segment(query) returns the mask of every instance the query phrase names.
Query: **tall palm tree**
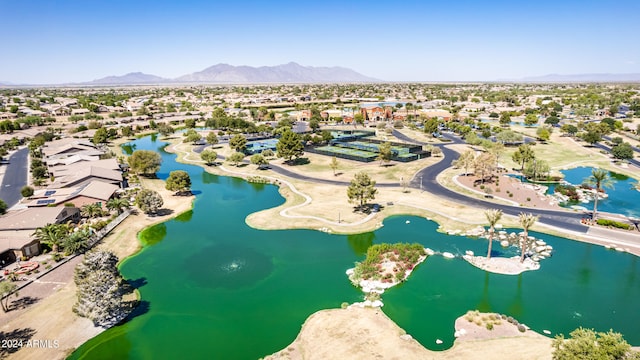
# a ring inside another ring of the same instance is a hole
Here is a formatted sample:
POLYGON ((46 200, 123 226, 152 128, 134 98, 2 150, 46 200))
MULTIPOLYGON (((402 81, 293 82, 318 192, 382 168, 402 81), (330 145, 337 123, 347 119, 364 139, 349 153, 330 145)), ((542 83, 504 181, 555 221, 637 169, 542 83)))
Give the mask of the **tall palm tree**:
POLYGON ((524 258, 526 249, 528 242, 528 231, 539 218, 539 217, 532 214, 528 214, 520 213, 519 216, 519 220, 520 224, 523 229, 523 234, 521 240, 521 254, 520 263, 524 262, 524 258))
POLYGON ((612 180, 609 176, 608 171, 597 168, 593 168, 591 174, 586 180, 585 178, 585 183, 592 186, 595 186, 596 190, 596 193, 594 197, 594 208, 592 218, 593 222, 597 220, 597 206, 600 193, 603 187, 612 188, 613 184, 612 180))
POLYGON ((495 226, 501 218, 503 214, 502 210, 496 209, 487 209, 484 213, 487 220, 490 226, 489 231, 489 238, 488 236, 489 243, 488 248, 487 259, 490 259, 491 256, 492 244, 495 232, 495 226))
POLYGON ((42 243, 51 247, 53 252, 58 252, 60 246, 64 240, 68 233, 69 227, 65 224, 47 224, 46 226, 38 228, 34 232, 33 236, 42 243))
POLYGON ((110 210, 116 210, 118 214, 120 214, 126 209, 130 207, 130 204, 127 199, 123 198, 114 198, 109 200, 106 204, 106 208, 110 210))
POLYGON ((82 216, 89 218, 98 217, 102 214, 102 210, 101 206, 96 203, 91 203, 93 204, 87 204, 82 206, 81 208, 81 212, 82 216))

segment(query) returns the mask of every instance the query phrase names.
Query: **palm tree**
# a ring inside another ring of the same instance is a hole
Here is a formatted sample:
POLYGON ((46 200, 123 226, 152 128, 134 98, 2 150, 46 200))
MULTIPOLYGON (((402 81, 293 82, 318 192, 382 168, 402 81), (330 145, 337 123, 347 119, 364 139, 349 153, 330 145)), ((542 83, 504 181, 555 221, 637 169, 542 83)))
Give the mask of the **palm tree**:
POLYGON ((539 217, 532 214, 528 214, 520 213, 519 216, 519 220, 520 224, 523 229, 523 234, 521 240, 521 254, 520 263, 524 262, 524 258, 527 245, 528 241, 528 231, 539 218, 539 217))
POLYGON ((89 218, 98 217, 102 214, 102 210, 101 206, 96 203, 91 203, 93 204, 87 204, 82 206, 81 209, 81 213, 83 217, 89 218))
POLYGON ((120 214, 126 209, 130 207, 130 204, 127 199, 123 198, 114 198, 109 200, 106 204, 106 208, 110 210, 116 210, 118 214, 120 214))
POLYGON ((68 235, 64 240, 64 246, 65 254, 68 255, 75 253, 79 253, 85 250, 88 246, 88 240, 91 234, 89 229, 84 229, 75 231, 68 235))
POLYGON ((585 183, 592 186, 595 186, 596 190, 596 193, 594 197, 594 208, 592 216, 592 220, 595 221, 597 220, 597 206, 600 193, 603 187, 612 188, 613 186, 613 182, 609 176, 608 171, 597 168, 593 168, 591 174, 586 180, 585 178, 585 183))
POLYGON ((484 213, 487 220, 490 226, 489 231, 489 238, 488 236, 489 243, 488 248, 487 259, 490 259, 491 255, 492 245, 493 238, 495 233, 495 226, 501 218, 503 214, 502 210, 496 209, 487 209, 484 213))
POLYGON ((51 247, 53 252, 58 252, 60 246, 68 233, 69 227, 65 224, 47 224, 46 226, 38 228, 34 232, 33 236, 42 243, 51 247))

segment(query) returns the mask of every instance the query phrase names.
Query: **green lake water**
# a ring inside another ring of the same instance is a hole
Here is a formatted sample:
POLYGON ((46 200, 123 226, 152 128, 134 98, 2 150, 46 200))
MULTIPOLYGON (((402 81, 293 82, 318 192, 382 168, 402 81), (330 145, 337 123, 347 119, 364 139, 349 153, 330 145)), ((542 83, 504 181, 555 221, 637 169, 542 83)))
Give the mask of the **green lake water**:
MULTIPOLYGON (((255 359, 282 349, 295 339, 304 320, 316 310, 340 307, 340 303, 361 301, 362 295, 347 279, 344 271, 363 258, 367 248, 373 243, 418 242, 437 251, 458 254, 470 249, 479 254, 486 252, 486 240, 446 235, 436 232, 437 224, 419 217, 399 216, 386 219, 383 227, 374 232, 349 236, 328 234, 310 230, 260 231, 245 225, 244 218, 252 212, 279 205, 284 201, 275 186, 250 184, 240 179, 210 175, 198 167, 176 163, 173 155, 161 151, 163 143, 147 136, 124 150, 143 149, 157 150, 163 155, 163 165, 158 175, 165 179, 171 170, 182 169, 190 173, 196 198, 193 210, 173 220, 151 227, 142 233, 143 251, 123 262, 120 268, 123 276, 139 286, 142 302, 139 314, 122 325, 110 329, 87 342, 71 355, 71 359, 153 359, 168 358, 255 359)), ((407 282, 383 294, 384 312, 426 347, 436 350, 449 348, 453 342, 453 321, 470 309, 504 313, 540 332, 544 329, 566 334, 578 326, 622 332, 630 343, 640 346, 640 313, 635 305, 640 295, 640 266, 635 256, 608 251, 603 248, 534 232, 554 247, 554 256, 542 262, 541 270, 512 276, 490 274, 475 268, 458 258, 450 260, 434 255, 418 266, 407 282), (442 339, 444 344, 436 345, 435 339, 442 339)), ((494 246, 494 256, 514 256, 518 251, 494 246)))

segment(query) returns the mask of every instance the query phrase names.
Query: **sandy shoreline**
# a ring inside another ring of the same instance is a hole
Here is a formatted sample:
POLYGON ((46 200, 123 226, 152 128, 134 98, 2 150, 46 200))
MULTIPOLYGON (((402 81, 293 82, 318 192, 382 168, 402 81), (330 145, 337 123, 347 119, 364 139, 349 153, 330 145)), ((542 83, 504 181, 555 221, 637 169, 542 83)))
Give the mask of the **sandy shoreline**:
POLYGON ((509 258, 501 257, 493 257, 488 259, 483 256, 476 256, 464 255, 463 259, 472 265, 480 269, 497 274, 510 275, 517 275, 525 271, 539 270, 540 266, 540 263, 534 261, 527 257, 521 264, 519 257, 517 256, 509 258))
POLYGON ((551 359, 551 339, 531 331, 519 332, 515 326, 505 321, 490 330, 469 322, 462 317, 458 318, 455 323, 455 330, 465 328, 466 334, 456 339, 452 348, 444 351, 432 351, 425 348, 397 325, 380 309, 369 308, 350 307, 346 309, 334 309, 318 311, 307 318, 297 338, 288 346, 272 355, 266 356, 265 360, 284 359, 395 359, 551 359))
MULTIPOLYGON (((57 291, 33 305, 18 317, 2 325, 0 330, 6 333, 18 329, 32 329, 36 331, 32 339, 45 340, 58 340, 58 348, 23 348, 9 356, 13 359, 64 359, 75 349, 90 339, 107 330, 93 325, 89 319, 79 317, 72 312, 72 307, 76 300, 76 288, 72 277, 62 286, 57 291)), ((111 233, 101 241, 97 247, 102 249, 111 250, 119 257, 121 262, 128 257, 136 254, 141 248, 137 235, 142 230, 152 225, 169 220, 191 209, 194 196, 176 196, 164 188, 164 181, 156 179, 142 179, 144 187, 158 191, 164 199, 164 208, 173 210, 170 214, 159 216, 150 217, 142 213, 130 216, 111 233)))

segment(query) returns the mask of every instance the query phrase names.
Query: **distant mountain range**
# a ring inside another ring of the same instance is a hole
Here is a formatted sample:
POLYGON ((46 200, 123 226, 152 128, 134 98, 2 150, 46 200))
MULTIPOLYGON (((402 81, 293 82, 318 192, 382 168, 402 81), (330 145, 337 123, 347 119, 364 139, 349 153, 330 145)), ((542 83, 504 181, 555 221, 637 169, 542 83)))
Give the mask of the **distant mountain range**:
POLYGON ((550 74, 542 76, 526 77, 514 81, 519 82, 548 82, 552 83, 583 82, 640 82, 640 73, 617 74, 603 73, 594 73, 592 74, 550 74))
POLYGON ((181 76, 174 79, 168 79, 153 75, 137 72, 119 76, 110 76, 88 82, 80 83, 75 85, 146 85, 169 83, 173 84, 180 83, 216 83, 237 84, 260 83, 317 83, 340 82, 376 82, 381 80, 368 77, 348 68, 338 67, 318 67, 304 66, 291 62, 283 65, 258 67, 244 66, 234 66, 226 64, 218 64, 207 68, 201 71, 181 76))
MULTIPOLYGON (((217 64, 203 70, 171 79, 140 72, 134 72, 119 76, 110 76, 86 82, 77 83, 57 84, 61 85, 100 86, 117 85, 145 85, 168 84, 249 84, 272 83, 337 83, 380 82, 383 81, 363 75, 351 69, 340 67, 321 67, 303 66, 291 61, 290 63, 274 66, 253 67, 249 66, 234 66, 227 64, 217 64)), ((500 79, 495 81, 502 82, 557 83, 640 82, 640 73, 615 74, 607 73, 593 73, 591 74, 551 74, 540 76, 525 77, 518 79, 500 79)), ((18 84, 0 80, 0 87, 23 86, 28 86, 31 84, 18 84)))
POLYGON ((109 76, 99 79, 88 82, 81 83, 81 84, 92 85, 128 85, 151 84, 156 84, 168 82, 171 80, 157 76, 138 72, 133 73, 129 73, 121 76, 109 76))

